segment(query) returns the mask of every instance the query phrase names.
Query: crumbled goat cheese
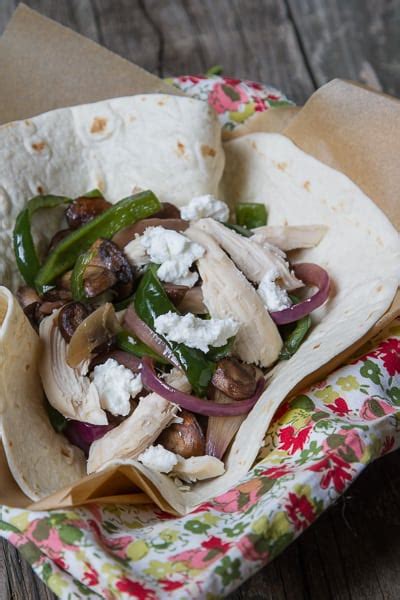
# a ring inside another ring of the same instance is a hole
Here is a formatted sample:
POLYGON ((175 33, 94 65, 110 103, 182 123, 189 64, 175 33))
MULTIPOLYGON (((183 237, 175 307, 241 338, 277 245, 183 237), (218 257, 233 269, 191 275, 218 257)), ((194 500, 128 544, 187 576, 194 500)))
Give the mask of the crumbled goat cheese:
POLYGON ((143 388, 140 374, 135 375, 128 369, 115 360, 110 358, 104 363, 95 367, 92 376, 93 382, 98 391, 100 400, 101 407, 116 416, 127 416, 131 410, 130 401, 130 397, 135 397, 143 388))
POLYGON ((190 268, 197 259, 203 256, 205 251, 202 246, 190 240, 183 235, 173 230, 167 230, 160 226, 147 228, 144 233, 139 239, 142 246, 144 247, 152 262, 160 265, 157 274, 162 281, 192 287, 198 279, 198 274, 190 272, 190 268))
POLYGON ((265 275, 261 281, 257 290, 266 307, 270 311, 280 311, 290 307, 292 303, 286 290, 282 288, 276 283, 276 279, 280 276, 276 269, 270 269, 265 275))
POLYGON ((167 340, 185 344, 190 347, 199 349, 204 352, 208 352, 209 346, 220 347, 227 343, 227 340, 238 332, 239 324, 231 318, 223 319, 213 319, 206 320, 196 317, 191 313, 181 316, 171 311, 156 318, 154 322, 155 328, 158 334, 166 336, 167 340))
POLYGON ((170 473, 178 462, 178 458, 176 454, 165 449, 162 445, 158 444, 157 446, 149 446, 144 452, 138 456, 137 460, 152 470, 162 473, 170 473))
POLYGON ((222 222, 227 222, 229 218, 229 206, 224 202, 219 200, 210 194, 205 195, 192 198, 188 205, 181 208, 181 217, 186 220, 196 220, 207 217, 210 217, 222 222))

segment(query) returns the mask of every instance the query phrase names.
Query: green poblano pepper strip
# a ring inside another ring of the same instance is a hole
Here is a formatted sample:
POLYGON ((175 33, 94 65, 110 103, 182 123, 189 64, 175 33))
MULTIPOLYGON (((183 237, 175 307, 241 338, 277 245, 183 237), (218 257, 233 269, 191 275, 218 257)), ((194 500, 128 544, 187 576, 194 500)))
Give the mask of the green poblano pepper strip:
POLYGON ((220 347, 214 347, 210 348, 206 355, 209 360, 216 362, 230 355, 232 351, 233 346, 236 336, 232 336, 234 337, 229 338, 226 344, 220 347))
POLYGON ((45 262, 35 278, 36 289, 41 293, 58 277, 73 266, 78 256, 85 251, 99 238, 109 238, 122 229, 140 220, 148 217, 161 209, 161 204, 153 192, 147 190, 123 199, 98 216, 74 231, 61 241, 45 262))
POLYGON ((157 362, 163 364, 170 364, 165 359, 156 353, 150 348, 139 340, 134 337, 133 335, 126 331, 120 331, 116 336, 116 343, 119 349, 130 353, 140 358, 145 356, 149 356, 157 362))
POLYGON ((73 199, 62 196, 48 195, 39 195, 29 200, 25 209, 20 212, 16 220, 13 235, 13 239, 14 251, 18 268, 26 283, 30 286, 34 286, 35 278, 40 268, 40 262, 33 240, 31 229, 31 225, 32 217, 37 210, 44 208, 53 208, 65 204, 71 203, 73 199))
POLYGON ((54 430, 58 433, 62 433, 67 426, 68 420, 58 411, 46 400, 46 408, 50 422, 54 430))
POLYGON ((282 360, 288 360, 296 353, 304 339, 311 325, 311 319, 309 315, 308 315, 296 321, 296 326, 289 334, 284 341, 284 344, 279 357, 281 361, 282 360))
POLYGON ((86 193, 82 195, 82 197, 91 198, 100 198, 98 197, 104 198, 104 196, 101 191, 97 188, 91 190, 86 193))
POLYGON ((84 278, 86 269, 92 260, 94 255, 96 251, 94 248, 90 248, 87 251, 82 253, 77 259, 74 266, 71 277, 71 291, 73 299, 81 302, 87 300, 87 296, 85 290, 84 283, 84 278))
POLYGON ((236 206, 236 221, 238 225, 251 229, 258 227, 263 226, 267 224, 267 211, 265 205, 260 203, 238 203, 236 206))
MULTIPOLYGON (((150 327, 154 330, 154 322, 157 317, 170 311, 179 314, 176 308, 167 295, 157 276, 158 265, 150 265, 142 278, 135 294, 134 303, 135 309, 139 317, 150 327)), ((205 395, 215 369, 215 364, 207 358, 203 352, 197 349, 191 348, 183 344, 178 344, 162 338, 178 359, 196 395, 201 396, 205 395)))
POLYGON ((241 226, 236 224, 228 223, 223 223, 226 227, 245 237, 251 237, 253 234, 253 232, 244 227, 241 226))

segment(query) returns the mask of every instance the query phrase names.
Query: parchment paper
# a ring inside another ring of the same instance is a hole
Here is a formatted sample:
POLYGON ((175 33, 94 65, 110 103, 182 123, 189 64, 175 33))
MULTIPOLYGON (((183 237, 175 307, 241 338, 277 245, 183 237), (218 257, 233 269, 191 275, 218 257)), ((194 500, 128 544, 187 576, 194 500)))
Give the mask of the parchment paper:
MULTIPOLYGON (((89 40, 20 5, 0 41, 0 71, 3 75, 0 90, 0 124, 29 117, 55 108, 137 93, 158 92, 181 93, 156 77, 89 40)), ((329 165, 342 171, 355 181, 378 205, 399 229, 400 223, 400 205, 397 201, 400 185, 400 171, 398 167, 400 152, 400 101, 350 82, 334 80, 313 94, 302 110, 274 109, 237 130, 236 135, 242 135, 252 130, 283 132, 305 151, 329 165)), ((38 510, 76 505, 97 501, 110 503, 119 502, 141 503, 154 500, 163 510, 174 512, 151 484, 139 474, 126 467, 90 476, 75 485, 33 505, 21 492, 10 474, 0 444, 0 503, 17 507, 27 507, 38 510)), ((400 312, 400 298, 398 294, 390 310, 371 332, 356 345, 359 346, 400 312)), ((323 376, 348 357, 357 349, 353 347, 303 382, 302 386, 323 376)))

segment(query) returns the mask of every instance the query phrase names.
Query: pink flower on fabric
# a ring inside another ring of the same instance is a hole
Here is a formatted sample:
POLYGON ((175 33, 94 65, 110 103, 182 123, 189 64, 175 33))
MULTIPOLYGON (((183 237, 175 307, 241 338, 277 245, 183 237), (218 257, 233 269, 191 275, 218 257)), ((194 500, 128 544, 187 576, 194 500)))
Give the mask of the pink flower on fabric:
POLYGON ((221 558, 229 549, 231 547, 231 543, 223 543, 221 539, 213 536, 208 540, 201 543, 201 548, 197 549, 189 550, 180 553, 172 557, 171 560, 175 562, 182 562, 186 564, 189 569, 204 569, 221 558))
POLYGON ((346 486, 346 481, 351 481, 352 477, 348 470, 351 466, 346 461, 339 456, 333 453, 331 453, 323 459, 312 466, 308 467, 308 470, 321 473, 323 474, 320 483, 321 489, 327 489, 332 483, 337 492, 342 493, 346 486))
POLYGON ((259 497, 259 493, 262 487, 262 482, 257 479, 253 479, 244 483, 222 495, 219 496, 214 499, 214 507, 218 510, 225 513, 244 512, 257 503, 259 497))
POLYGON ((365 400, 360 410, 360 415, 362 419, 367 420, 374 420, 383 417, 383 416, 392 414, 396 412, 396 409, 387 402, 381 398, 376 396, 371 396, 365 400))
POLYGON ((269 553, 266 549, 264 552, 259 552, 255 546, 252 539, 250 535, 245 535, 238 541, 237 546, 243 556, 244 560, 255 561, 261 561, 266 562, 269 557, 269 553))
POLYGON ((126 577, 116 582, 116 587, 120 592, 125 593, 133 597, 138 600, 156 600, 156 595, 154 591, 146 587, 140 583, 133 581, 126 577))
POLYGON ((289 495, 289 502, 285 505, 289 518, 292 522, 297 530, 303 530, 315 520, 316 514, 313 506, 309 499, 304 494, 300 496, 290 492, 289 495))
POLYGON ((295 454, 298 450, 302 450, 306 443, 310 433, 312 426, 310 425, 297 431, 295 429, 293 426, 288 426, 281 429, 279 433, 279 449, 286 451, 291 455, 295 454))
POLYGON ((210 93, 208 100, 209 104, 220 114, 229 111, 237 111, 243 103, 248 102, 249 98, 245 91, 238 85, 230 85, 227 83, 217 83, 210 93))
POLYGON ((350 410, 346 402, 343 398, 339 397, 337 398, 336 398, 334 402, 330 404, 326 404, 325 406, 331 410, 336 414, 339 416, 343 416, 349 413, 351 411, 350 410))

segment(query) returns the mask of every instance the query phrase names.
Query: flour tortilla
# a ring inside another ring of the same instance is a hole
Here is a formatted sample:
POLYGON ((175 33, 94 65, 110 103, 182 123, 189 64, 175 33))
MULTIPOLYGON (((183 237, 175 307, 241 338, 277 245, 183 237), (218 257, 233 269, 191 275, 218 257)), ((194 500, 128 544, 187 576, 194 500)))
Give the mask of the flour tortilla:
MULTIPOLYGON (((388 308, 399 284, 399 236, 382 212, 346 177, 305 154, 286 138, 276 134, 253 134, 230 141, 225 145, 226 165, 223 178, 224 154, 220 145, 220 131, 214 116, 204 104, 184 98, 146 96, 145 102, 141 96, 52 112, 32 120, 26 126, 36 138, 25 139, 25 125, 19 123, 0 129, 0 185, 5 192, 2 205, 8 207, 8 231, 2 233, 6 251, 1 267, 12 283, 16 284, 14 257, 9 246, 9 235, 16 215, 28 197, 37 191, 38 184, 53 193, 75 195, 96 186, 103 189, 112 202, 131 192, 131 186, 150 187, 162 198, 181 205, 195 195, 216 192, 220 182, 220 194, 232 206, 239 201, 266 202, 270 225, 322 224, 330 230, 318 246, 298 253, 295 260, 315 262, 326 268, 332 277, 334 293, 330 301, 313 315, 313 330, 294 357, 275 368, 265 393, 239 429, 228 458, 226 474, 214 480, 196 484, 190 492, 181 492, 167 476, 155 473, 136 461, 123 462, 146 476, 170 505, 179 513, 188 512, 196 505, 235 484, 247 471, 255 460, 265 433, 276 409, 296 384, 363 336, 388 308), (32 139, 45 140, 50 153, 46 160, 26 149, 32 147, 32 139), (108 136, 101 130, 95 139, 96 117, 106 115, 111 131, 108 136), (143 112, 140 123, 130 130, 133 107, 143 112), (11 152, 12 143, 17 143, 18 151, 11 152), (26 179, 18 176, 25 169, 26 179), (186 150, 182 155, 181 140, 186 150)), ((39 476, 52 478, 58 470, 49 452, 48 462, 39 476)), ((29 461, 37 463, 37 452, 32 449, 19 473, 29 468, 29 461)), ((40 391, 32 386, 34 393, 29 395, 35 409, 40 391)), ((25 377, 15 357, 15 379, 25 377)), ((37 358, 38 347, 32 344, 32 366, 37 358)), ((38 429, 30 428, 32 440, 38 439, 38 429)), ((15 414, 15 424, 23 417, 15 414)), ((42 496, 47 488, 43 483, 42 496)))
POLYGON ((79 449, 69 444, 64 436, 57 434, 51 425, 45 408, 43 392, 37 366, 40 356, 39 339, 27 320, 17 301, 8 289, 0 286, 0 435, 10 470, 21 489, 30 499, 37 500, 67 485, 71 485, 86 473, 86 459, 79 449))
MULTIPOLYGON (((156 94, 133 96, 52 111, 31 119, 0 126, 0 251, 3 258, 0 262, 0 282, 12 289, 16 288, 20 281, 13 255, 11 237, 16 217, 29 198, 40 193, 49 193, 75 197, 94 188, 100 189, 109 201, 115 202, 131 194, 137 188, 151 188, 161 201, 168 201, 180 206, 190 201, 193 196, 216 192, 223 171, 224 161, 219 122, 216 115, 206 103, 186 97, 156 94)), ((36 219, 38 243, 44 245, 50 231, 55 231, 57 226, 54 220, 59 218, 57 211, 44 211, 41 219, 36 219)))

